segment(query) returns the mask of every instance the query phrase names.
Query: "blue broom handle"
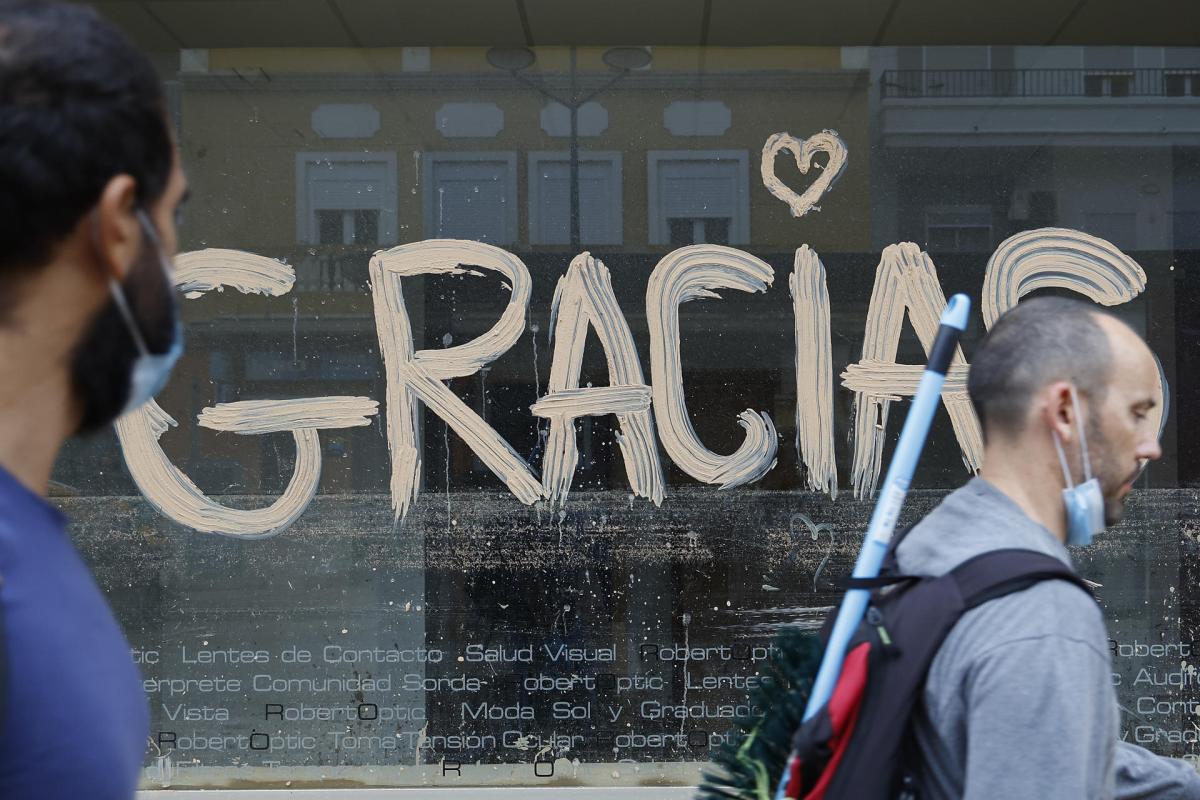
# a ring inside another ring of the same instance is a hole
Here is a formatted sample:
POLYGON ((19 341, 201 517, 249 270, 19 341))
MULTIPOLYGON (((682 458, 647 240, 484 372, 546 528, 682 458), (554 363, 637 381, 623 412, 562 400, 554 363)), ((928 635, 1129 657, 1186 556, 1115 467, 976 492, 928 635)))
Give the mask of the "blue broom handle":
MULTIPOLYGON (((971 302, 965 294, 957 294, 952 297, 940 318, 940 326, 927 364, 900 435, 879 500, 873 511, 865 539, 853 572, 854 578, 872 578, 878 576, 904 500, 941 396, 941 390, 960 337, 967 324, 971 302)), ((870 595, 869 589, 850 589, 846 593, 833 626, 804 714, 807 721, 828 703, 840 673, 848 644, 864 614, 870 595)), ((780 782, 777 799, 785 796, 792 758, 780 782)))

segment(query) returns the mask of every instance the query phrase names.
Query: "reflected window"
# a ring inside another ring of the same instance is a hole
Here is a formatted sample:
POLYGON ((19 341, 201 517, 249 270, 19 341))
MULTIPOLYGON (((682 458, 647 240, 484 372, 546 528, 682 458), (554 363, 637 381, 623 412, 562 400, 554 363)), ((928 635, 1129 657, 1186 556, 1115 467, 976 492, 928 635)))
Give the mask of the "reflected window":
POLYGON ((1200 71, 1182 72, 1168 73, 1164 75, 1164 94, 1175 97, 1194 96, 1200 96, 1200 71))
POLYGON ((731 219, 727 218, 670 218, 668 221, 670 233, 670 243, 673 248, 687 245, 708 243, 725 245, 729 244, 729 231, 731 219))
MULTIPOLYGON (((584 245, 602 244, 615 245, 622 243, 622 181, 621 154, 616 152, 580 153, 579 177, 580 238, 584 245)), ((563 152, 533 152, 528 155, 529 171, 529 238, 532 245, 564 245, 570 242, 570 154, 563 152)))
POLYGON ((957 208, 941 207, 931 208, 926 211, 926 240, 930 250, 941 252, 974 252, 990 250, 993 245, 992 209, 984 206, 968 206, 957 208))
POLYGON ((739 244, 749 239, 748 158, 747 151, 651 151, 648 155, 648 195, 650 244, 708 243, 739 244))
POLYGON ((321 209, 317 211, 318 243, 323 245, 352 244, 365 246, 378 244, 379 214, 378 209, 333 210, 321 209))
POLYGON ((511 152, 485 153, 425 153, 425 219, 426 235, 432 238, 450 238, 474 240, 497 245, 511 244, 516 241, 516 154, 511 152))
POLYGON ((1134 85, 1135 71, 1135 61, 1133 48, 1087 47, 1084 51, 1084 66, 1087 72, 1084 77, 1084 95, 1092 97, 1124 97, 1129 96, 1134 85))
POLYGON ((341 153, 299 153, 297 157, 297 239, 302 243, 326 245, 364 245, 393 244, 396 240, 397 179, 394 153, 361 154, 341 153))
POLYGON ((1129 96, 1134 77, 1132 72, 1113 72, 1109 73, 1095 73, 1086 75, 1084 85, 1085 95, 1091 97, 1124 97, 1129 96))

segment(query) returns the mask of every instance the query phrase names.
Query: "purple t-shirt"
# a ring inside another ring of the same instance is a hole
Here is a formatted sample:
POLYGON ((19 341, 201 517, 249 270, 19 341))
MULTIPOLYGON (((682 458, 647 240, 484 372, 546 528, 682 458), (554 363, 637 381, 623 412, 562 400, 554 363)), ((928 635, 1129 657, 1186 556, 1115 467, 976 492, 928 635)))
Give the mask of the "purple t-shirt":
POLYGON ((133 664, 129 646, 104 597, 66 533, 66 517, 0 468, 0 600, 3 612, 4 658, 8 670, 3 691, 4 710, 0 720, 0 798, 51 800, 129 800, 134 797, 148 739, 148 708, 137 667, 133 664))

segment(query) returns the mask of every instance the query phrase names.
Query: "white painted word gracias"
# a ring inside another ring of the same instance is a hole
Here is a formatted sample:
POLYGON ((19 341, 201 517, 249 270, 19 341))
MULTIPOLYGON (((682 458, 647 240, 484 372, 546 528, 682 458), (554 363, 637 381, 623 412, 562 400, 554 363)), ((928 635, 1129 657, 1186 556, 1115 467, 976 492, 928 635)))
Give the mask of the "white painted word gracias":
MULTIPOLYGON (((665 490, 657 442, 678 467, 697 480, 727 489, 757 481, 775 465, 778 435, 767 412, 746 409, 737 419, 747 434, 731 456, 711 452, 698 439, 685 408, 680 357, 680 305, 699 298, 718 298, 717 289, 764 293, 774 281, 773 268, 748 252, 716 245, 687 246, 665 256, 654 269, 645 292, 650 341, 650 383, 645 380, 629 327, 618 307, 607 268, 586 252, 576 257, 559 283, 553 301, 553 354, 548 390, 530 409, 550 423, 540 478, 500 435, 447 387, 446 380, 474 374, 514 346, 524 330, 532 279, 519 257, 491 245, 459 240, 427 240, 378 252, 370 261, 371 290, 387 381, 385 424, 391 456, 390 490, 396 517, 405 516, 419 492, 422 466, 416 431, 422 404, 441 417, 521 502, 562 504, 567 498, 578 459, 575 419, 587 415, 616 415, 620 430, 618 442, 632 493, 660 504, 665 490), (500 273, 512 293, 496 325, 476 339, 441 350, 416 350, 402 287, 404 277, 433 274, 479 275, 481 270, 500 273), (610 386, 579 386, 587 328, 593 328, 607 358, 610 386)), ((269 507, 250 510, 229 508, 211 499, 167 459, 157 440, 175 421, 153 401, 118 421, 117 430, 129 468, 144 496, 166 516, 196 530, 246 537, 266 537, 284 530, 302 514, 317 490, 321 459, 317 430, 369 425, 378 401, 360 397, 329 396, 227 403, 204 409, 197 419, 202 427, 245 435, 290 431, 297 450, 293 475, 284 493, 269 507)), ((902 323, 907 313, 926 351, 932 344, 945 298, 930 257, 910 242, 884 249, 867 316, 862 358, 842 374, 842 384, 856 393, 852 483, 857 494, 870 494, 876 485, 890 402, 915 392, 922 366, 895 363, 902 323)), ((1145 276, 1138 264, 1108 242, 1072 229, 1039 229, 1018 234, 1003 243, 989 260, 982 290, 982 313, 987 327, 1028 291, 1053 286, 1071 289, 1107 306, 1127 302, 1145 289, 1145 276)), ((836 494, 830 312, 824 267, 814 250, 799 247, 789 280, 794 312, 798 445, 811 488, 836 494)), ((237 251, 211 249, 181 255, 177 260, 177 282, 190 299, 222 286, 279 297, 292 289, 292 268, 269 258, 237 251)), ((959 351, 942 394, 968 468, 977 469, 982 451, 980 432, 966 394, 966 364, 959 351)))
MULTIPOLYGON (((775 466, 778 436, 768 413, 749 409, 737 416, 746 436, 733 455, 714 454, 699 441, 685 407, 680 356, 680 305, 701 298, 719 299, 719 289, 764 293, 774 282, 773 267, 747 252, 717 245, 688 246, 668 254, 654 267, 644 299, 650 338, 650 383, 646 382, 629 327, 618 306, 606 266, 586 252, 575 257, 556 288, 552 308, 554 346, 548 391, 530 409, 550 424, 540 477, 488 423, 448 389, 447 380, 475 374, 516 345, 525 328, 532 281, 526 265, 514 254, 483 243, 455 240, 426 240, 378 252, 370 259, 370 285, 387 382, 385 420, 391 460, 390 492, 396 519, 408 513, 421 487, 422 459, 416 432, 422 404, 442 418, 521 502, 561 505, 568 497, 578 459, 575 420, 582 416, 615 415, 627 479, 634 494, 660 505, 666 493, 658 444, 678 467, 698 481, 727 489, 755 482, 775 466), (421 275, 475 275, 499 273, 511 292, 507 306, 491 330, 466 343, 435 350, 416 350, 402 280, 421 275), (595 330, 607 359, 609 386, 579 386, 588 327, 595 330)), ((117 430, 131 474, 146 498, 167 517, 197 530, 250 538, 271 536, 289 527, 303 512, 317 491, 321 459, 318 430, 370 425, 379 402, 363 397, 332 396, 227 403, 204 409, 197 419, 200 426, 245 435, 291 431, 297 451, 294 472, 284 493, 266 509, 234 509, 213 501, 167 459, 157 440, 175 421, 153 401, 118 421, 117 430)), ((862 357, 842 374, 842 384, 856 393, 852 482, 856 495, 871 495, 877 482, 890 402, 915 392, 923 366, 895 363, 902 324, 906 313, 928 353, 946 300, 930 257, 910 242, 884 248, 868 311, 862 357)), ((1050 286, 1071 289, 1107 306, 1128 302, 1146 288, 1141 267, 1109 242, 1075 230, 1048 228, 1022 232, 1003 242, 989 260, 982 290, 982 314, 988 328, 1025 293, 1050 286)), ((811 488, 836 496, 830 308, 825 271, 816 251, 800 246, 789 281, 794 313, 797 445, 811 488)), ((763 185, 798 217, 820 208, 815 204, 847 165, 847 150, 834 131, 823 131, 802 141, 782 132, 766 139, 761 166, 763 185), (799 195, 775 177, 775 158, 786 150, 806 174, 816 152, 828 155, 826 166, 815 182, 799 195)), ((260 255, 211 248, 178 256, 176 281, 189 299, 226 287, 278 297, 293 289, 292 267, 260 255)), ((982 437, 966 393, 966 361, 958 350, 941 393, 969 470, 977 470, 982 452, 982 437)))

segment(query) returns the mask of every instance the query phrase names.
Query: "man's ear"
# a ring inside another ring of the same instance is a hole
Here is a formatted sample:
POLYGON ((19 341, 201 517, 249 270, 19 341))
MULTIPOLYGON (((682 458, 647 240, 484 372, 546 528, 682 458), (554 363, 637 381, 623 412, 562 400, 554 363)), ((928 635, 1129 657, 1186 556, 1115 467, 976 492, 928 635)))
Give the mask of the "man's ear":
POLYGON ((1072 398, 1073 385, 1067 381, 1056 381, 1043 388, 1038 397, 1038 416, 1041 422, 1052 431, 1056 432, 1064 443, 1072 442, 1077 435, 1079 421, 1072 398))
POLYGON ((136 181, 131 175, 123 174, 112 177, 102 191, 93 216, 91 233, 96 254, 106 282, 111 278, 119 283, 124 280, 142 245, 142 231, 136 215, 136 181))

